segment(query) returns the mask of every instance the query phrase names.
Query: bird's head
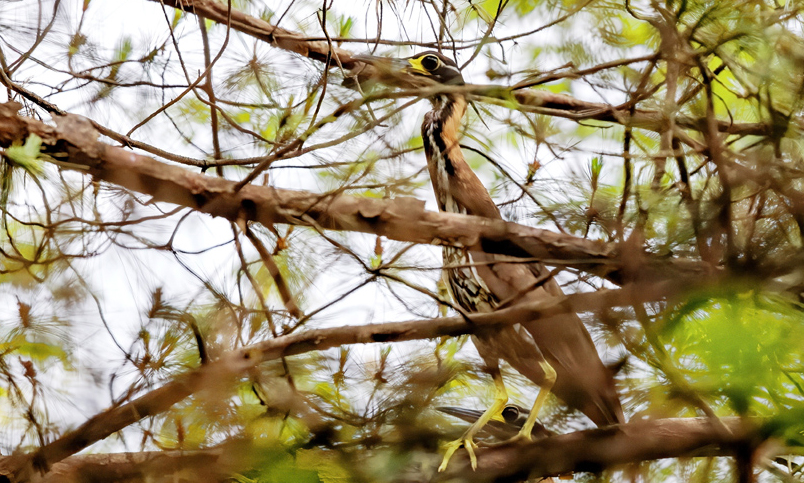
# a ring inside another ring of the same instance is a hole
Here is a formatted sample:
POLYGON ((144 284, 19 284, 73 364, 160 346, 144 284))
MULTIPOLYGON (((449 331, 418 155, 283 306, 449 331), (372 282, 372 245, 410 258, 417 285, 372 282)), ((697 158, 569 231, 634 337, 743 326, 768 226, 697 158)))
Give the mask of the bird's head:
POLYGON ((364 80, 373 80, 402 87, 423 87, 433 83, 445 85, 464 85, 464 80, 456 63, 448 57, 438 52, 432 51, 427 51, 405 58, 392 58, 367 55, 354 55, 352 59, 371 66, 371 69, 357 72, 355 76, 362 86, 364 80))
POLYGON ((433 51, 426 51, 401 60, 407 61, 407 65, 403 67, 404 72, 419 76, 424 76, 431 79, 436 82, 447 85, 464 85, 464 80, 456 63, 451 59, 440 53, 433 51))

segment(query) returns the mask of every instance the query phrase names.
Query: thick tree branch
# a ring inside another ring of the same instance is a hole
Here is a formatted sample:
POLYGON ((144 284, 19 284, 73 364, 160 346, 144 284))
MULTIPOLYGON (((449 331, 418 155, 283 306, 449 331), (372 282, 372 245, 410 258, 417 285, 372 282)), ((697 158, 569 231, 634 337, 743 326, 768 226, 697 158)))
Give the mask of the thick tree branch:
MULTIPOLYGON (((230 481, 232 473, 253 463, 253 455, 243 449, 245 445, 236 443, 213 449, 197 451, 160 451, 128 453, 91 454, 75 455, 55 464, 48 473, 38 480, 38 483, 51 483, 126 482, 172 483, 176 481, 188 481, 219 482, 230 481)), ((0 468, 10 465, 24 456, 10 456, 0 457, 0 468)))
POLYGON ((435 481, 487 482, 496 481, 519 481, 529 477, 557 475, 572 472, 597 472, 620 465, 658 459, 703 456, 733 456, 735 451, 746 444, 755 447, 767 436, 761 429, 760 421, 737 418, 725 418, 716 422, 708 418, 682 418, 639 421, 612 427, 596 429, 549 437, 530 444, 505 444, 478 452, 478 471, 472 471, 467 458, 451 460, 451 471, 435 481))
POLYGON ((376 234, 400 241, 439 245, 474 246, 479 242, 486 252, 522 258, 535 258, 550 264, 564 265, 586 271, 620 284, 637 279, 698 278, 712 273, 716 270, 696 261, 676 259, 656 259, 645 253, 620 254, 614 245, 507 222, 464 215, 426 211, 422 201, 404 197, 382 200, 335 194, 320 194, 247 184, 238 190, 234 182, 189 171, 97 141, 98 133, 87 119, 73 115, 55 117, 58 127, 18 115, 19 103, 0 104, 0 145, 7 146, 14 142, 23 142, 31 133, 43 138, 43 159, 50 159, 63 167, 90 174, 94 177, 153 197, 154 201, 167 202, 187 207, 241 224, 252 220, 267 226, 279 223, 376 234))
MULTIPOLYGON (((527 478, 565 474, 572 472, 597 472, 622 465, 669 458, 732 456, 746 445, 756 447, 768 437, 760 419, 723 418, 718 424, 707 418, 676 418, 638 421, 613 427, 594 429, 549 437, 530 444, 508 443, 478 450, 479 467, 476 471, 471 470, 465 457, 458 455, 451 461, 450 472, 435 475, 433 464, 434 481, 488 482, 497 481, 523 481, 527 478)), ((225 480, 229 471, 241 470, 250 464, 254 454, 245 446, 234 443, 224 447, 207 450, 75 455, 57 463, 41 482, 79 482, 88 474, 105 481, 141 481, 144 474, 159 481, 169 481, 177 473, 199 477, 215 475, 215 479, 225 480)), ((12 465, 19 460, 20 456, 0 457, 0 468, 12 465)))

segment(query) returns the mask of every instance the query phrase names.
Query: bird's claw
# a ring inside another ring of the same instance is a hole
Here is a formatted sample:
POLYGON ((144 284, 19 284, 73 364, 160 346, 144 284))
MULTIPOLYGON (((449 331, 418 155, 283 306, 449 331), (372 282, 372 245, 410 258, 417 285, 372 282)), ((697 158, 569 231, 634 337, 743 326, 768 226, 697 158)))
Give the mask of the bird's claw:
POLYGON ((464 437, 449 443, 446 447, 445 454, 441 464, 438 469, 438 472, 443 472, 447 467, 449 461, 454 453, 461 447, 465 447, 470 459, 472 470, 476 470, 477 466, 477 458, 474 451, 477 447, 477 445, 471 437, 464 437))

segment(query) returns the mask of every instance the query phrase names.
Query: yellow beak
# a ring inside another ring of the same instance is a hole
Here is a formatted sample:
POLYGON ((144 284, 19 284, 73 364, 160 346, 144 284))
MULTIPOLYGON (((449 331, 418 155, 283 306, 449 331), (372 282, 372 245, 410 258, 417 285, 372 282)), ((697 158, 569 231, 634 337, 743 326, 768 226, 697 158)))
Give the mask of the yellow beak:
POLYGON ((407 70, 417 74, 428 75, 429 77, 430 73, 422 66, 421 59, 413 58, 406 59, 410 65, 407 70))

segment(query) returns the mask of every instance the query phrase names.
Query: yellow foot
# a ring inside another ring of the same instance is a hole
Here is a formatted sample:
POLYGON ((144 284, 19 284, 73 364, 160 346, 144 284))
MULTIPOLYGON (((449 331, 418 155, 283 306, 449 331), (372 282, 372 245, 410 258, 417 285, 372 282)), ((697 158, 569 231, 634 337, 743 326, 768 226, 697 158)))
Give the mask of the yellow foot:
POLYGON ((465 447, 469 456, 472 469, 476 471, 477 465, 477 459, 474 450, 477 446, 471 437, 464 437, 452 442, 447 445, 445 454, 441 464, 438 469, 438 472, 443 472, 447 467, 449 461, 454 453, 461 447, 465 447))
POLYGON ((532 429, 528 428, 529 429, 523 428, 517 435, 513 437, 506 441, 506 443, 510 443, 514 442, 521 443, 528 443, 532 441, 532 437, 531 435, 532 429))

